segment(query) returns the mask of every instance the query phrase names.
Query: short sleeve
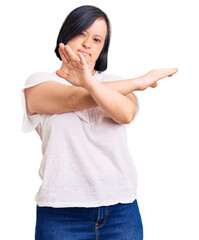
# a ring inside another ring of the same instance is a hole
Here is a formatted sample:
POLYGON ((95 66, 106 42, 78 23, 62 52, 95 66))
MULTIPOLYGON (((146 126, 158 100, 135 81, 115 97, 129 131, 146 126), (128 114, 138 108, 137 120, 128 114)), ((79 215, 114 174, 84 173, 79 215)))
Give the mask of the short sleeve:
POLYGON ((104 80, 105 81, 116 81, 123 80, 123 78, 121 76, 117 75, 105 75, 104 80))
POLYGON ((23 119, 21 131, 25 133, 32 131, 38 126, 38 124, 42 122, 43 118, 42 114, 38 114, 32 115, 33 116, 28 115, 27 109, 25 95, 25 91, 23 91, 27 88, 32 87, 41 83, 49 81, 53 81, 55 80, 53 75, 51 73, 43 72, 38 72, 29 76, 26 81, 24 86, 21 90, 21 101, 23 112, 23 119))

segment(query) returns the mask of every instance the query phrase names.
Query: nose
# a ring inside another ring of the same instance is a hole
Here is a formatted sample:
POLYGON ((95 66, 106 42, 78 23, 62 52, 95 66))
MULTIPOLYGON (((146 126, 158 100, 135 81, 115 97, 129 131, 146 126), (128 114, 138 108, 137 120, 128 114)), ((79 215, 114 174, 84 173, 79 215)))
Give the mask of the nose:
POLYGON ((83 43, 83 45, 86 49, 90 49, 91 47, 91 40, 88 38, 86 38, 83 43))

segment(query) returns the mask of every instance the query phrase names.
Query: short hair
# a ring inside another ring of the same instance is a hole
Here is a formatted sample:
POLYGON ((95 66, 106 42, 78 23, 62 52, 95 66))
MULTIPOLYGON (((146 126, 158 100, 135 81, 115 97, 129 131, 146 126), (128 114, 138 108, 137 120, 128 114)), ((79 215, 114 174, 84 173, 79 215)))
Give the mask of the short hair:
POLYGON ((107 32, 103 48, 98 58, 94 67, 94 69, 101 72, 106 70, 107 68, 108 56, 108 51, 110 42, 111 30, 110 22, 106 14, 100 9, 94 6, 89 5, 85 5, 75 9, 68 15, 63 23, 59 33, 58 35, 57 42, 55 50, 56 56, 61 60, 62 60, 58 51, 60 43, 67 44, 67 42, 81 33, 91 26, 95 21, 96 19, 103 18, 105 21, 107 25, 107 32))

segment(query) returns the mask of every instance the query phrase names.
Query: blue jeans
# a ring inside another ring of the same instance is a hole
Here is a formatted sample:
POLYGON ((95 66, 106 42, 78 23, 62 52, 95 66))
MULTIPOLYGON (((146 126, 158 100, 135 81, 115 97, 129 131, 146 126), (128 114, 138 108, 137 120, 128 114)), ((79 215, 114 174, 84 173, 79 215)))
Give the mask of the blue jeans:
POLYGON ((68 207, 64 208, 42 207, 37 206, 37 215, 35 231, 35 240, 143 240, 143 229, 141 217, 136 199, 132 203, 124 204, 119 203, 114 205, 87 208, 83 207, 68 207))

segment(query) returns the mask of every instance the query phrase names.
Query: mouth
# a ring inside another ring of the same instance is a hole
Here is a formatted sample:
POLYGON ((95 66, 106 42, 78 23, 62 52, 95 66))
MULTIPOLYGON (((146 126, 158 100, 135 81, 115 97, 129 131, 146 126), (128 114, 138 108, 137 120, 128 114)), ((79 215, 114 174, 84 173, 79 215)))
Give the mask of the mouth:
POLYGON ((85 56, 90 56, 90 54, 84 51, 79 50, 79 52, 80 52, 85 56))

